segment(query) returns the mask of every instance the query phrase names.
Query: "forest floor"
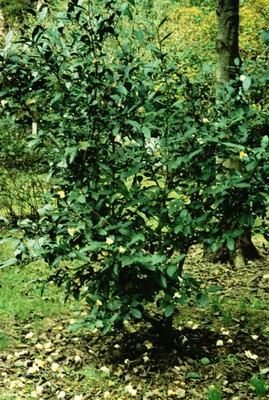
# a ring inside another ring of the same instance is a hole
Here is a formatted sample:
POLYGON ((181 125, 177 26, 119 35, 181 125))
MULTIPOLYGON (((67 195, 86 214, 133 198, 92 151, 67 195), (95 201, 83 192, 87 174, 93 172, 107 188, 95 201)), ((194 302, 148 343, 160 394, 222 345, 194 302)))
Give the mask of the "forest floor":
POLYGON ((111 399, 116 400, 141 399, 232 400, 248 400, 260 397, 269 398, 266 386, 269 382, 269 290, 269 255, 264 246, 260 245, 260 251, 264 257, 255 262, 249 262, 245 270, 236 270, 227 265, 209 263, 202 258, 202 251, 196 247, 190 253, 184 270, 202 281, 204 286, 221 285, 223 290, 211 297, 206 309, 183 306, 174 322, 180 348, 170 351, 165 350, 147 324, 128 324, 123 330, 110 333, 106 336, 69 329, 85 310, 84 304, 69 300, 64 304, 64 293, 58 288, 50 284, 42 298, 40 294, 41 277, 47 275, 44 266, 36 264, 22 269, 16 268, 0 270, 0 400, 17 400, 26 398, 79 400, 111 399))

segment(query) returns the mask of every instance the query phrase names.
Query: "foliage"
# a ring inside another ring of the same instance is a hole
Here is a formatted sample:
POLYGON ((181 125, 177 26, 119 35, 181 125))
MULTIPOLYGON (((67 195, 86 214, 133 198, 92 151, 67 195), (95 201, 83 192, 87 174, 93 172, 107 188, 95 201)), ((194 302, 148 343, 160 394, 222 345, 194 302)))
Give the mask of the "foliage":
MULTIPOLYGON (((21 124, 19 117, 16 122, 9 116, 1 119, 0 126, 0 142, 1 154, 0 158, 1 162, 0 187, 0 207, 2 216, 8 217, 9 221, 15 222, 19 219, 28 217, 37 218, 38 214, 37 210, 44 203, 41 197, 45 192, 49 190, 49 185, 46 181, 44 174, 48 172, 49 150, 45 148, 38 152, 29 147, 26 138, 30 131, 30 127, 25 124, 21 124)), ((3 100, 4 110, 6 104, 3 100)))
POLYGON ((31 133, 31 123, 22 117, 24 116, 17 113, 17 118, 16 120, 8 114, 5 118, 5 109, 6 105, 4 100, 3 102, 2 117, 0 121, 0 143, 1 153, 0 157, 1 163, 1 167, 7 170, 11 169, 15 169, 18 171, 33 171, 36 173, 40 173, 48 171, 49 153, 49 149, 45 148, 37 153, 33 149, 28 146, 27 136, 31 133))
POLYGON ((14 27, 14 25, 21 24, 24 22, 27 14, 27 10, 35 8, 37 3, 37 0, 22 0, 18 2, 17 0, 0 0, 0 9, 4 16, 4 20, 6 28, 14 27))
POLYGON ((6 101, 5 110, 10 113, 24 112, 24 117, 38 122, 38 133, 31 138, 30 144, 34 149, 51 148, 51 174, 58 183, 55 192, 47 195, 47 204, 39 210, 40 219, 37 223, 27 220, 19 223, 24 235, 16 253, 17 257, 43 258, 52 268, 54 281, 59 285, 65 284, 67 291, 77 298, 85 296, 90 312, 83 323, 91 330, 98 328, 104 333, 129 318, 147 319, 160 329, 171 329, 172 318, 179 306, 188 302, 189 294, 193 292, 195 304, 205 305, 207 298, 195 280, 181 273, 185 257, 191 245, 202 243, 214 251, 224 244, 233 252, 237 236, 254 229, 264 235, 268 229, 265 222, 268 193, 268 110, 265 106, 258 108, 247 97, 252 82, 262 87, 267 81, 246 76, 243 82, 241 77, 218 92, 216 101, 211 72, 207 67, 193 82, 180 72, 181 57, 168 53, 163 45, 169 34, 161 35, 165 19, 160 22, 155 32, 146 21, 135 20, 135 1, 122 4, 109 0, 101 10, 90 3, 86 9, 74 0, 50 23, 46 22, 47 6, 41 9, 38 22, 30 38, 26 37, 12 43, 12 32, 7 35, 5 48, 2 55, 2 98, 6 101), (225 165, 227 160, 241 165, 240 169, 225 165), (149 304, 159 318, 157 322, 148 311, 149 304))
POLYGON ((222 396, 221 392, 218 387, 214 386, 216 385, 211 385, 208 390, 208 400, 222 400, 222 396))
POLYGON ((250 381, 251 387, 255 392, 255 393, 258 397, 262 397, 266 395, 268 389, 264 381, 262 376, 253 375, 250 381))

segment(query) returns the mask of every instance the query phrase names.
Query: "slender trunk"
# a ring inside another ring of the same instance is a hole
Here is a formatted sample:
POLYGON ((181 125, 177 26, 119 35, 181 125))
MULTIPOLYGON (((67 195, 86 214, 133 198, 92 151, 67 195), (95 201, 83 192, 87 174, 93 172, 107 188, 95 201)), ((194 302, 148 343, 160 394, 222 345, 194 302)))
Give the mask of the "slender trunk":
POLYGON ((239 62, 239 46, 238 42, 239 30, 239 0, 219 0, 218 3, 217 13, 218 23, 218 31, 216 41, 216 48, 218 56, 217 79, 217 83, 222 83, 227 82, 234 78, 238 71, 238 67, 235 63, 236 58, 239 62))
MULTIPOLYGON (((223 84, 233 79, 238 75, 240 65, 239 42, 239 0, 218 0, 217 14, 218 22, 218 29, 216 41, 216 48, 218 56, 217 75, 217 83, 221 92, 223 84)), ((235 240, 235 247, 233 251, 229 251, 227 248, 223 248, 214 255, 207 257, 212 261, 228 261, 236 267, 240 268, 244 266, 247 259, 253 259, 259 257, 258 251, 256 249, 251 240, 251 230, 247 230, 235 240)), ((227 203, 227 208, 224 213, 221 223, 224 233, 227 229, 226 220, 233 220, 232 215, 239 215, 231 209, 227 203)), ((228 170, 233 168, 238 170, 242 170, 242 164, 240 160, 228 160, 223 161, 223 164, 228 170)))

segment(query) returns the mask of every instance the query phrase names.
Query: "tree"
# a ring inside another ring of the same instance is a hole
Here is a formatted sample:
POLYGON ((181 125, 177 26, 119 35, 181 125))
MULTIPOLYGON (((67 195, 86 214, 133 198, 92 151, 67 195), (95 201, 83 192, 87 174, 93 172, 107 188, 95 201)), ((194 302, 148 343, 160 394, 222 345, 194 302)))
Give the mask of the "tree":
MULTIPOLYGON (((216 48, 218 56, 217 75, 218 90, 221 97, 221 101, 225 101, 225 95, 222 97, 222 91, 226 89, 224 84, 230 82, 234 89, 233 97, 237 96, 237 101, 234 106, 240 108, 248 108, 247 102, 242 93, 242 81, 235 80, 240 74, 240 67, 241 63, 239 51, 239 0, 219 0, 217 9, 218 27, 216 42, 216 48)), ((251 241, 251 229, 248 229, 238 236, 233 250, 227 253, 227 249, 222 249, 221 259, 225 259, 226 253, 232 264, 239 267, 244 267, 246 259, 254 259, 259 257, 259 253, 251 241)), ((235 169, 239 171, 243 171, 243 164, 239 157, 235 160, 227 159, 224 165, 229 169, 235 169)), ((227 217, 233 213, 229 201, 226 210, 223 216, 223 229, 226 230, 224 225, 227 224, 227 217)), ((237 205, 240 209, 243 203, 247 204, 247 198, 237 205)), ((244 77, 244 74, 242 79, 246 78, 245 87, 250 78, 244 77)), ((250 206, 249 208, 249 215, 251 215, 250 206)), ((235 212, 236 216, 239 213, 235 212)), ((246 197, 248 196, 246 192, 246 197)))
POLYGON ((229 82, 232 78, 233 80, 238 75, 239 57, 239 0, 219 0, 217 9, 218 25, 216 44, 216 48, 218 56, 217 75, 217 83, 229 82))

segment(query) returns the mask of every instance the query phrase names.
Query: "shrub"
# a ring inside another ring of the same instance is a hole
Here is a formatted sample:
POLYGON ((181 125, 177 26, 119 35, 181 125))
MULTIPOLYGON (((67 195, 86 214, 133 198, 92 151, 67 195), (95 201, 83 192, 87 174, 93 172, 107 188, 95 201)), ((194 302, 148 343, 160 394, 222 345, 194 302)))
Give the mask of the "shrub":
MULTIPOLYGON (((135 2, 120 4, 115 1, 107 1, 102 9, 91 5, 86 9, 73 0, 54 22, 44 24, 47 9, 43 8, 31 38, 22 38, 19 43, 10 44, 11 34, 6 38, 7 45, 2 56, 2 68, 5 73, 1 95, 8 100, 7 109, 11 112, 23 108, 25 115, 38 121, 38 133, 31 138, 30 145, 37 149, 47 146, 52 149, 51 174, 57 181, 58 188, 47 197, 47 204, 39 210, 39 222, 23 221, 20 226, 24 233, 17 256, 42 257, 51 267, 54 281, 76 297, 85 296, 89 307, 89 315, 82 323, 92 330, 98 328, 104 333, 131 317, 150 321, 170 342, 172 334, 172 318, 181 304, 187 304, 190 293, 196 304, 205 305, 207 295, 202 293, 198 283, 182 272, 184 260, 191 245, 203 243, 215 250, 224 243, 230 250, 234 250, 236 238, 253 227, 255 218, 265 215, 267 189, 264 185, 268 175, 268 137, 253 133, 253 126, 263 126, 268 111, 245 106, 244 97, 249 88, 249 78, 238 91, 239 79, 222 93, 221 101, 215 102, 215 92, 207 72, 192 82, 180 72, 180 58, 170 54, 162 47, 165 39, 160 33, 164 20, 152 31, 145 21, 135 24, 133 9, 135 2), (226 159, 242 163, 241 170, 225 166, 226 159)), ((261 225, 259 229, 263 234, 265 230, 261 225)))

